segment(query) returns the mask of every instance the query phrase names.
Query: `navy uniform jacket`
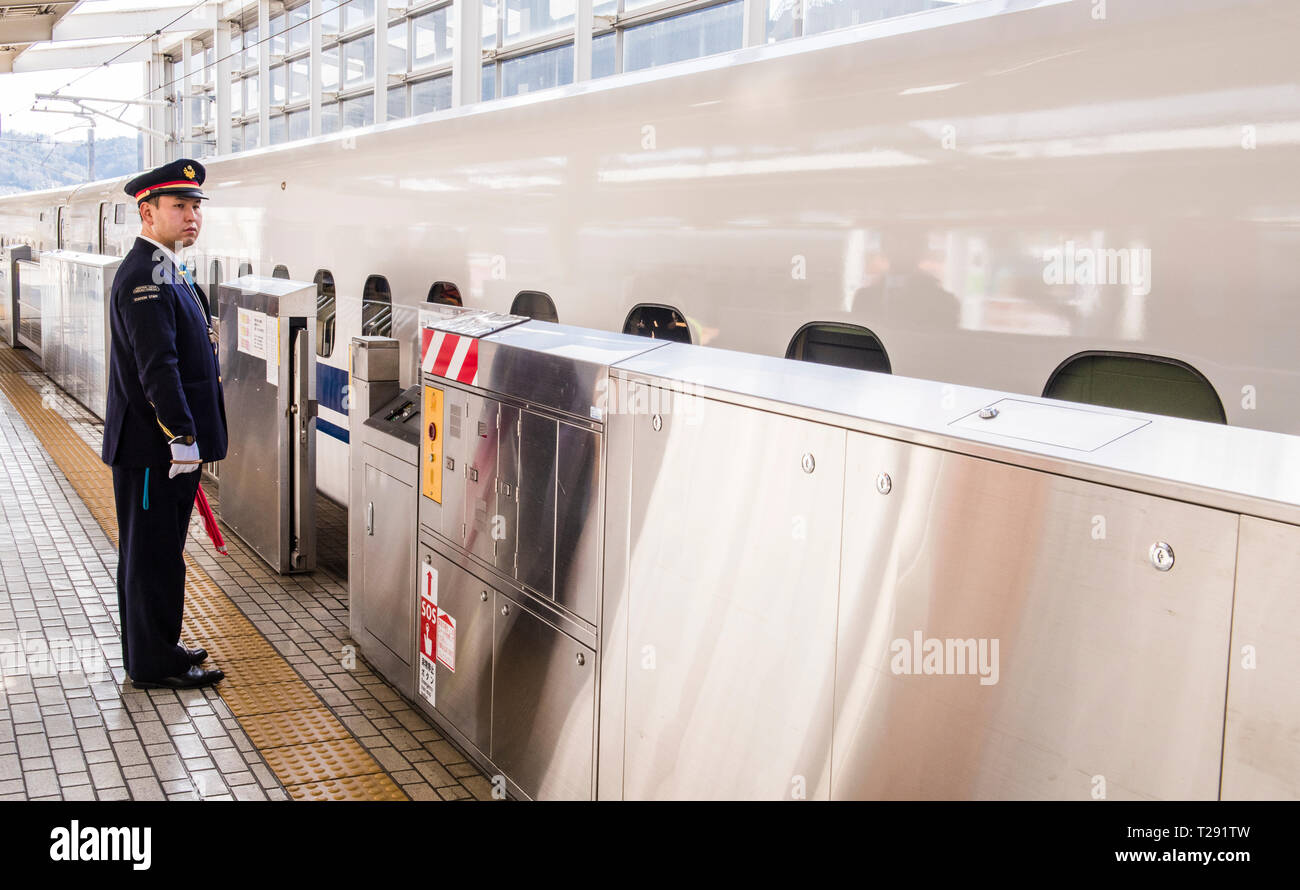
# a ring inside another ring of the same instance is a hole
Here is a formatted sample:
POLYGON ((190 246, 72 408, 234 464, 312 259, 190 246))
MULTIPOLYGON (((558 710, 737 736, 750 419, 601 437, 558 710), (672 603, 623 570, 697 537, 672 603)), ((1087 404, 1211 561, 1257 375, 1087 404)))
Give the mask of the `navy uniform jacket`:
POLYGON ((177 268, 155 245, 138 237, 115 274, 111 292, 111 348, 102 458, 109 465, 140 468, 170 464, 169 440, 177 436, 194 436, 204 462, 218 461, 227 454, 227 428, 218 359, 208 333, 210 312, 205 293, 195 286, 203 308, 195 300, 177 268))

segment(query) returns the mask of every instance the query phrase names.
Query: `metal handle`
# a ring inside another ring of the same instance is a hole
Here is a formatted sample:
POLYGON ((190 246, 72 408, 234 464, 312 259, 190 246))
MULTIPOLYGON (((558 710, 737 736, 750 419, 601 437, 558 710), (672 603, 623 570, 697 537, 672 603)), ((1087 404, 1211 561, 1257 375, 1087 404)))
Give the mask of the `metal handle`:
POLYGON ((578 666, 582 666, 585 665, 585 654, 579 651, 576 656, 576 661, 578 666))
POLYGON ((509 604, 504 604, 501 608, 500 613, 503 617, 508 616, 509 612, 509 604))
POLYGON ((488 598, 488 592, 485 590, 483 590, 480 595, 481 601, 487 602, 488 598))
POLYGON ((374 522, 374 506, 373 501, 367 503, 366 518, 366 532, 368 536, 373 536, 374 522))

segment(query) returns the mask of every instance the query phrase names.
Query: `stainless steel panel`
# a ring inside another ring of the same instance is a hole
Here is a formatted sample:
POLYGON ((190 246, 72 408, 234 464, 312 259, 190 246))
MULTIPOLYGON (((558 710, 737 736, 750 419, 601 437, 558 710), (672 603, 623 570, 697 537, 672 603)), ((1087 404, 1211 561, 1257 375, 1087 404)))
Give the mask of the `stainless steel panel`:
POLYGON ((517 580, 549 599, 554 597, 554 567, 557 421, 524 409, 521 413, 519 453, 520 473, 518 492, 518 563, 517 580))
POLYGON ((273 568, 280 572, 288 568, 288 551, 282 546, 288 540, 288 459, 289 421, 287 417, 287 401, 281 402, 281 387, 267 382, 265 360, 238 350, 237 303, 226 302, 227 287, 221 287, 222 304, 219 312, 221 363, 224 396, 230 418, 227 455, 223 460, 221 518, 273 568))
MULTIPOLYGON (((349 414, 350 437, 349 464, 348 561, 349 631, 372 666, 406 695, 414 696, 414 652, 416 560, 414 528, 400 540, 373 537, 375 513, 367 509, 374 499, 367 496, 367 470, 377 471, 415 487, 417 478, 412 447, 382 449, 374 447, 374 439, 389 439, 364 423, 372 410, 397 392, 396 362, 391 362, 391 379, 381 377, 383 362, 367 362, 364 357, 372 349, 397 355, 396 342, 379 338, 354 338, 349 345, 353 371, 359 366, 370 370, 366 378, 353 375, 349 384, 352 409, 349 414), (368 563, 372 558, 395 568, 404 565, 408 570, 406 588, 411 610, 407 616, 409 647, 398 654, 388 647, 393 644, 382 642, 369 630, 370 597, 400 597, 400 589, 367 585, 368 563)), ((414 524, 414 510, 408 511, 404 521, 410 526, 414 524)))
POLYGON ((313 346, 315 331, 315 286, 301 282, 246 276, 218 288, 221 362, 228 415, 239 420, 230 424, 228 451, 222 470, 222 515, 227 524, 277 572, 309 571, 314 568, 314 534, 315 455, 314 450, 315 363, 313 346), (276 351, 270 382, 266 357, 239 349, 239 310, 266 316, 266 338, 276 351), (310 315, 290 314, 308 308, 310 315))
POLYGON ((1129 415, 1112 413, 1104 409, 1087 408, 1003 398, 996 401, 951 423, 952 429, 1006 437, 1082 451, 1093 451, 1150 423, 1147 419, 1129 415))
POLYGON ((43 276, 39 262, 20 261, 16 264, 18 279, 19 311, 17 339, 19 343, 35 353, 37 360, 43 363, 41 352, 42 344, 42 312, 43 276))
POLYGON ((601 434, 561 422, 558 426, 558 440, 556 456, 555 555, 555 601, 561 606, 592 623, 596 622, 599 581, 601 522, 600 483, 603 465, 601 434))
POLYGON ((444 421, 442 495, 440 531, 443 536, 460 546, 464 546, 467 534, 466 507, 467 463, 475 438, 467 415, 469 393, 444 385, 444 421))
MULTIPOLYGON (((1001 391, 862 371, 678 343, 666 343, 659 349, 624 361, 610 370, 614 378, 641 379, 704 396, 930 446, 1125 488, 1300 525, 1300 436, 1112 409, 1094 409, 1109 416, 1148 421, 1144 427, 1089 452, 968 429, 956 430, 948 424, 1004 397, 1001 391)), ((1022 396, 1017 400, 1034 404, 1070 407, 1068 403, 1022 396)))
POLYGON ((499 593, 495 597, 491 758, 532 799, 590 799, 592 788, 595 703, 594 696, 596 664, 594 651, 551 626, 520 604, 499 593))
POLYGON ((464 439, 466 449, 465 496, 466 549, 488 564, 495 564, 495 544, 493 530, 496 515, 499 403, 476 395, 468 395, 467 429, 464 439))
POLYGON ((514 577, 517 547, 519 463, 519 447, 520 409, 510 404, 500 404, 498 467, 497 510, 500 520, 500 536, 497 542, 495 566, 500 572, 508 577, 514 577))
POLYGON ((478 386, 488 390, 508 394, 525 401, 587 420, 602 421, 607 395, 607 369, 610 364, 659 348, 663 342, 623 334, 592 330, 532 320, 486 336, 479 341, 478 386))
POLYGON ((1107 798, 1215 798, 1218 788, 1237 519, 1235 515, 851 432, 844 489, 856 494, 846 512, 835 673, 834 798, 1051 798, 1088 800, 1102 790, 1107 798), (1172 571, 1156 571, 1149 559, 1150 547, 1168 541, 1177 556, 1172 571), (879 494, 879 474, 890 476, 889 494, 879 494), (943 650, 927 666, 921 657, 939 645, 943 650))
POLYGON ((353 337, 350 345, 352 358, 351 365, 351 375, 354 380, 365 381, 392 381, 395 385, 399 378, 399 342, 393 338, 372 336, 353 337))
POLYGON ((1229 671, 1221 795, 1223 799, 1300 799, 1300 596, 1296 596, 1300 577, 1300 527, 1245 517, 1240 521, 1229 671))
POLYGON ((31 256, 31 249, 25 245, 10 245, 0 249, 0 341, 11 347, 18 346, 19 292, 19 262, 29 260, 31 256))
POLYGON ((256 295, 267 300, 274 313, 281 317, 316 317, 317 286, 313 283, 280 278, 246 275, 231 281, 221 283, 220 289, 234 291, 246 297, 256 295))
POLYGON ((632 480, 634 475, 633 460, 633 436, 638 417, 630 413, 618 399, 612 399, 605 429, 606 435, 605 529, 603 535, 603 570, 599 627, 600 667, 598 690, 598 766, 596 796, 600 799, 621 799, 623 794, 626 682, 628 659, 627 631, 632 480))
POLYGON ((107 314, 110 306, 111 280, 121 262, 119 258, 62 250, 48 252, 42 256, 41 347, 44 369, 54 382, 101 419, 106 411, 107 365, 110 331, 107 314))
POLYGON ((0 250, 0 341, 12 348, 16 343, 16 323, 17 313, 15 265, 7 259, 7 249, 0 250))
MULTIPOLYGON (((314 571, 316 564, 316 492, 315 417, 316 369, 314 337, 305 326, 292 328, 285 323, 283 335, 289 347, 291 374, 287 384, 293 393, 290 407, 291 463, 294 502, 291 512, 290 564, 296 571, 314 571)), ((410 534, 414 534, 416 516, 413 502, 408 518, 410 534)))
MULTIPOLYGON (((364 628, 386 646, 405 664, 411 664, 415 614, 415 568, 411 559, 415 543, 416 488, 407 479, 397 477, 371 464, 380 453, 369 449, 364 474, 364 490, 359 504, 372 519, 369 533, 363 542, 364 628)), ((410 469, 403 465, 402 472, 411 476, 410 469)))
POLYGON ((493 632, 495 593, 490 585, 431 549, 425 547, 422 558, 432 563, 438 574, 437 604, 454 619, 456 625, 455 672, 440 663, 436 665, 436 711, 482 752, 490 751, 492 683, 493 632))
POLYGON ((660 414, 661 430, 645 413, 635 417, 628 581, 624 794, 627 798, 827 798, 830 789, 831 729, 835 630, 845 434, 843 430, 685 396, 673 412, 660 414), (811 456, 812 472, 803 470, 806 455, 811 456))

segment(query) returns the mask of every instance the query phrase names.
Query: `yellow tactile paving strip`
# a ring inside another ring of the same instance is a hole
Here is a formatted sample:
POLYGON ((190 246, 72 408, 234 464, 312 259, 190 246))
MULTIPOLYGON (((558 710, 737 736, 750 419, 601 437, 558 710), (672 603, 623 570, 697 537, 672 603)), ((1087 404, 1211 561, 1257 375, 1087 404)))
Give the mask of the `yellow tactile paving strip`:
MULTIPOLYGON (((252 624, 211 579, 187 555, 185 633, 191 645, 201 645, 209 652, 209 664, 220 666, 227 676, 216 690, 294 800, 406 800, 405 794, 252 624)), ((0 386, 113 543, 118 542, 111 472, 59 414, 42 406, 42 397, 20 375, 37 370, 13 350, 0 346, 0 386)))

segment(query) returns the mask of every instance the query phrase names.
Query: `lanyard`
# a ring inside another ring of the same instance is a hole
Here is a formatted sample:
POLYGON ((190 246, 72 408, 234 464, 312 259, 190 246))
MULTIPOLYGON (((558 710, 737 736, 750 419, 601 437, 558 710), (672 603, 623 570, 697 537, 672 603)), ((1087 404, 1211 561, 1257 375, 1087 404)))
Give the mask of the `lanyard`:
POLYGON ((186 286, 187 291, 191 294, 204 320, 210 342, 214 345, 214 355, 216 354, 217 334, 211 326, 211 321, 203 307, 202 303, 188 276, 187 269, 183 263, 178 270, 186 286))

